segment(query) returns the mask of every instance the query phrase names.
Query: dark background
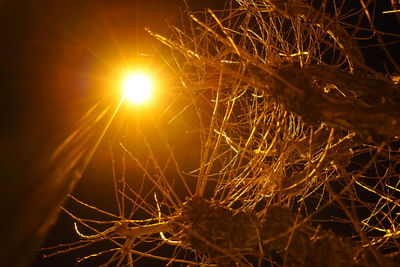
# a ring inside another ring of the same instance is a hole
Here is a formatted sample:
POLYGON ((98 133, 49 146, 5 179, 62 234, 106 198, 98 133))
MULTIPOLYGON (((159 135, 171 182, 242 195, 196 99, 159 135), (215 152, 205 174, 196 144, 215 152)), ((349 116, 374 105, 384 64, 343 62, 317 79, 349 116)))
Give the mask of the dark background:
MULTIPOLYGON (((3 216, 16 207, 23 196, 21 192, 41 174, 41 168, 52 150, 66 137, 82 114, 100 98, 108 94, 107 87, 115 77, 115 73, 121 66, 137 61, 144 61, 154 65, 152 57, 141 58, 139 54, 143 53, 152 55, 163 46, 144 31, 144 26, 160 33, 168 33, 167 19, 171 24, 179 24, 182 4, 180 0, 127 0, 121 1, 91 0, 66 0, 10 1, 2 0, 0 4, 0 94, 0 182, 2 198, 1 209, 3 216)), ((104 170, 92 171, 78 185, 76 193, 84 199, 104 199, 109 192, 107 188, 110 184, 101 175, 104 170)), ((394 68, 387 61, 383 62, 384 56, 381 49, 367 46, 376 39, 362 42, 368 65, 382 72, 394 72, 394 68)), ((59 239, 73 233, 72 224, 61 222, 67 217, 62 213, 60 222, 49 236, 48 244, 54 244, 59 239)), ((394 15, 380 15, 377 11, 376 24, 380 29, 400 34, 397 21, 394 15)), ((34 266, 72 266, 75 260, 69 255, 46 260, 36 260, 34 266)), ((206 7, 217 8, 225 1, 201 1, 189 0, 189 6, 195 10, 202 10, 206 7)), ((398 43, 387 47, 399 63, 398 43)), ((389 1, 382 1, 382 7, 376 7, 380 10, 389 10, 389 1)), ((388 42, 397 38, 388 38, 388 42)), ((159 66, 162 73, 163 67, 159 66)))

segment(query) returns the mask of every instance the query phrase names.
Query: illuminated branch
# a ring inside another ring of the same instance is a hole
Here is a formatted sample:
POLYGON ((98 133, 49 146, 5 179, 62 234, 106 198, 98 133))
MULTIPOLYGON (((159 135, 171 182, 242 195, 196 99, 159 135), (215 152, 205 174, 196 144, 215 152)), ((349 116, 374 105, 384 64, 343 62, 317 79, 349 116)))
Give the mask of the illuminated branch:
POLYGON ((273 75, 256 68, 249 67, 249 73, 259 84, 263 83, 268 93, 272 95, 277 102, 282 104, 289 110, 299 115, 306 121, 315 124, 321 121, 333 127, 354 132, 365 138, 371 137, 376 141, 387 141, 400 134, 400 87, 389 81, 363 75, 349 73, 325 65, 308 65, 303 68, 297 65, 290 65, 276 68, 273 75))
POLYGON ((140 237, 162 232, 170 232, 171 230, 170 224, 167 222, 163 222, 152 224, 133 227, 128 227, 126 223, 118 222, 113 226, 97 234, 91 235, 85 235, 80 232, 77 227, 77 225, 75 222, 74 226, 76 233, 82 238, 91 240, 114 236, 120 236, 129 239, 135 239, 140 237))
POLYGON ((265 0, 270 5, 284 17, 291 20, 295 19, 297 15, 307 24, 316 26, 320 28, 332 37, 332 38, 339 46, 346 57, 349 61, 351 71, 355 70, 354 69, 355 62, 357 66, 363 65, 365 63, 362 53, 352 35, 347 32, 338 22, 338 21, 317 10, 302 0, 265 0))

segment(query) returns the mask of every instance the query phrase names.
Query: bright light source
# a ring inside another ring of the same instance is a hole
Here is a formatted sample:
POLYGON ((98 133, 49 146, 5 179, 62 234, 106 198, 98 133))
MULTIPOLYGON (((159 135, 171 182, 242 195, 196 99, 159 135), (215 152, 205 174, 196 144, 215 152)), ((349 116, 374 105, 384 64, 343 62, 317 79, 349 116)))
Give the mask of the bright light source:
POLYGON ((131 74, 127 76, 126 77, 123 83, 124 95, 127 100, 131 102, 138 103, 142 103, 146 101, 150 98, 152 91, 152 83, 150 79, 150 78, 143 74, 135 73, 137 74, 131 74))

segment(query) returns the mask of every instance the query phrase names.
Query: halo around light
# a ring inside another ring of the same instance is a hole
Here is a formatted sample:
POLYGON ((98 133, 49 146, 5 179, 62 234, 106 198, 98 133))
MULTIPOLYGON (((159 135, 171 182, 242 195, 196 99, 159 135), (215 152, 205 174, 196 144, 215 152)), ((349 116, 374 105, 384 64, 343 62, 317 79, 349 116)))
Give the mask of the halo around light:
POLYGON ((128 74, 125 78, 123 82, 123 86, 124 96, 127 101, 132 102, 138 104, 143 103, 149 100, 151 96, 153 84, 150 78, 144 74, 138 73, 128 74))

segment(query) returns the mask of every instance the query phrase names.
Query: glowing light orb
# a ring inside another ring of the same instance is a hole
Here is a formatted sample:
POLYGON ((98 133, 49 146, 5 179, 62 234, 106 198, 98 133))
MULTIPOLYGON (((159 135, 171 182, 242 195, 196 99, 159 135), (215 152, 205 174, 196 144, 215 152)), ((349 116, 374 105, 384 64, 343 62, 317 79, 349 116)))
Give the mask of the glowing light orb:
POLYGON ((149 100, 151 96, 152 90, 152 83, 149 77, 143 74, 135 73, 137 74, 131 74, 126 77, 123 83, 124 95, 125 99, 126 99, 131 102, 139 104, 149 100))

